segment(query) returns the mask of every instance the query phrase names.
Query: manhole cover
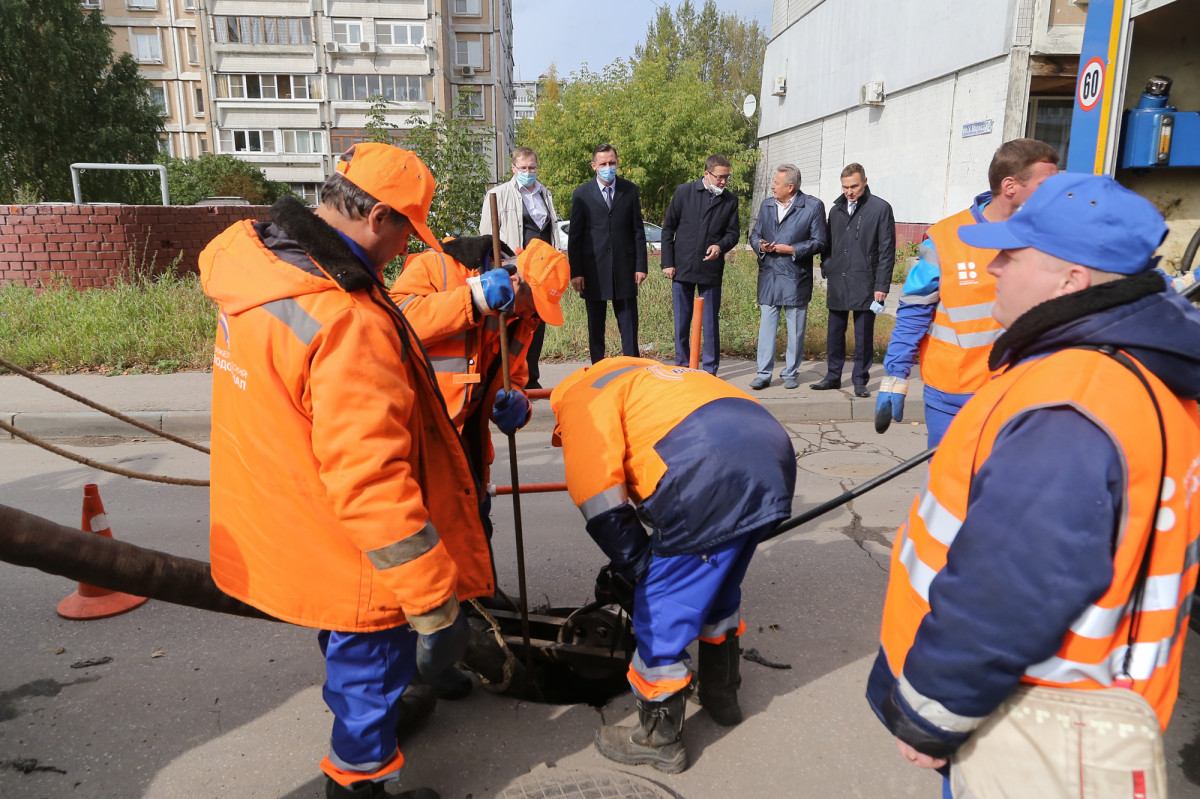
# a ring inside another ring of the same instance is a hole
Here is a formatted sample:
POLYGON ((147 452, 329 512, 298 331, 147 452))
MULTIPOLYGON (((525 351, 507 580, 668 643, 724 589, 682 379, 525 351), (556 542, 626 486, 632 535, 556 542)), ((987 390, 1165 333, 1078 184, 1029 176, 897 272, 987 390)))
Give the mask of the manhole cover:
POLYGON ((678 795, 647 779, 619 771, 568 769, 542 767, 515 779, 497 795, 494 799, 683 799, 678 795))
POLYGON ((798 466, 802 469, 815 473, 838 477, 867 478, 876 476, 897 465, 897 459, 873 452, 860 452, 848 450, 818 452, 803 456, 798 461, 798 466))

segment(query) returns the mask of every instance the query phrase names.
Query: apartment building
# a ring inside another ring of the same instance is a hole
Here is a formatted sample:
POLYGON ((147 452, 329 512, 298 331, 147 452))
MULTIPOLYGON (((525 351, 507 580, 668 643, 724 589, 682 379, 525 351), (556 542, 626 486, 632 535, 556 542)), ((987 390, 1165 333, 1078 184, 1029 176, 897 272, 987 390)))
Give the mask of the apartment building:
POLYGON ((515 81, 514 86, 513 117, 518 124, 521 119, 532 119, 535 115, 535 108, 539 90, 539 81, 515 81))
POLYGON ((192 158, 211 150, 204 36, 200 21, 199 7, 202 0, 83 0, 82 7, 103 14, 106 22, 113 29, 113 47, 116 52, 129 51, 139 64, 141 73, 150 83, 151 95, 166 114, 165 131, 161 140, 161 149, 176 157, 192 158))
MULTIPOLYGON (((317 202, 319 186, 333 170, 337 154, 365 138, 371 96, 382 95, 388 102, 387 116, 398 136, 415 120, 430 121, 439 110, 452 115, 461 97, 468 117, 496 130, 495 137, 485 145, 495 181, 513 143, 512 92, 512 0, 89 0, 98 4, 115 31, 135 7, 146 6, 146 26, 161 18, 165 27, 178 17, 188 23, 178 36, 183 59, 191 56, 190 44, 197 45, 199 90, 187 96, 193 116, 186 121, 208 136, 189 150, 172 149, 172 154, 190 157, 209 150, 231 154, 260 166, 269 179, 286 182, 310 202, 317 202)), ((159 64, 144 60, 143 73, 169 92, 159 64)), ((135 37, 142 28, 113 43, 138 55, 136 48, 152 46, 135 37)))

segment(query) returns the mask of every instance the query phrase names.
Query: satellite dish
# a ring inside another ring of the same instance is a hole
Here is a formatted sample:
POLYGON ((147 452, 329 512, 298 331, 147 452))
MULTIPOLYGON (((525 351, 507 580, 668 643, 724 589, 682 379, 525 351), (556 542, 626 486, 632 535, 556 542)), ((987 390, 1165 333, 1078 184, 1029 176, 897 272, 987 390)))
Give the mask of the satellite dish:
POLYGON ((749 94, 745 99, 742 106, 742 112, 745 117, 749 119, 755 114, 757 106, 757 102, 754 94, 749 94))

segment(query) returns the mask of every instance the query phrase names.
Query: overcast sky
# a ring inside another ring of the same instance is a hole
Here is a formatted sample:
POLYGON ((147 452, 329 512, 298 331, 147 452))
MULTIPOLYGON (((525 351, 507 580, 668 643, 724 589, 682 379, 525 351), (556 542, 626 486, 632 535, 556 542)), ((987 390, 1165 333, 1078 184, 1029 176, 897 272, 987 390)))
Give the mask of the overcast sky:
MULTIPOLYGON (((597 72, 617 58, 631 58, 635 46, 644 40, 648 24, 655 14, 659 3, 653 0, 513 0, 515 80, 535 80, 554 62, 563 76, 578 70, 585 61, 591 70, 597 72)), ((769 36, 773 0, 715 0, 720 11, 756 19, 769 36)), ((695 6, 702 7, 704 0, 692 0, 695 6)), ((675 8, 680 0, 670 0, 669 5, 675 8)))

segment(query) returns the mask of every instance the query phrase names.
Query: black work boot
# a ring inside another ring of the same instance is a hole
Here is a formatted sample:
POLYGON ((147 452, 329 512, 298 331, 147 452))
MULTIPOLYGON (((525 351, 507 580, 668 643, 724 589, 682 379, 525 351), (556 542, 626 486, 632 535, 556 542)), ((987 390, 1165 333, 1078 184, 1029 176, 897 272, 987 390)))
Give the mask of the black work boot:
POLYGON ((681 738, 686 704, 683 692, 676 692, 660 703, 637 699, 639 725, 632 727, 605 725, 596 733, 595 742, 597 750, 608 759, 627 765, 648 764, 665 773, 676 774, 685 771, 689 765, 688 756, 681 738))
POLYGON ((404 691, 399 699, 400 711, 397 723, 397 735, 398 741, 407 738, 425 723, 435 710, 438 699, 437 690, 432 685, 418 683, 414 681, 404 691))
POLYGON ((715 722, 723 726, 733 726, 743 722, 743 713, 738 703, 737 692, 740 686, 740 649, 737 636, 730 632, 720 644, 713 644, 700 641, 698 649, 699 661, 698 671, 699 683, 697 691, 700 703, 715 722))
POLYGON ((386 793, 383 782, 363 781, 352 783, 350 787, 342 786, 326 775, 326 788, 325 793, 326 799, 394 799, 440 799, 439 794, 431 789, 425 788, 419 788, 393 795, 386 793))

